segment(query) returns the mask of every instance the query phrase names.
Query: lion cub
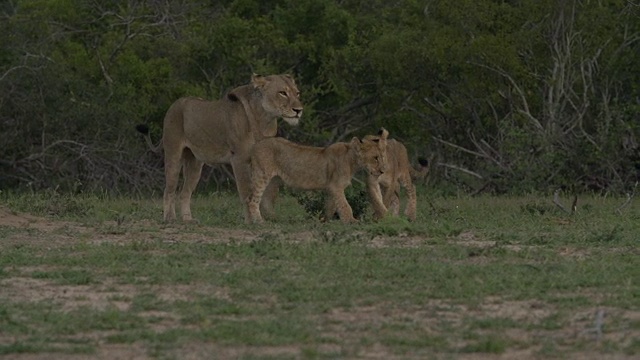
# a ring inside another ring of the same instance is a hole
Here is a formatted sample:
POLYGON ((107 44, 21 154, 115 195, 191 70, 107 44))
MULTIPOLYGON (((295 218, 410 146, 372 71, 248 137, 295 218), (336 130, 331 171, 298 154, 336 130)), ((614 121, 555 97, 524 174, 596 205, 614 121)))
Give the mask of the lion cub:
MULTIPOLYGON (((428 171, 428 160, 419 157, 418 161, 420 166, 419 170, 414 169, 410 163, 406 148, 401 142, 390 138, 387 142, 387 149, 388 171, 379 176, 374 176, 370 174, 367 179, 367 188, 374 210, 374 218, 379 219, 385 216, 388 210, 397 217, 399 215, 400 205, 399 191, 401 185, 405 190, 408 198, 405 210, 405 214, 409 220, 415 221, 416 217, 417 199, 415 187, 412 182, 412 178, 422 178, 426 176, 428 171)), ((383 136, 380 134, 376 136, 369 135, 364 139, 374 140, 383 136)))
POLYGON ((355 221, 352 210, 346 199, 344 191, 351 183, 352 177, 357 170, 365 168, 371 176, 378 177, 386 171, 386 140, 388 136, 388 132, 382 128, 380 135, 374 138, 361 140, 355 137, 348 143, 339 142, 324 148, 307 146, 294 143, 282 138, 270 138, 262 140, 255 144, 251 153, 252 185, 252 195, 247 199, 249 214, 249 222, 259 223, 263 222, 259 207, 263 193, 272 178, 279 176, 287 186, 305 190, 325 190, 329 196, 327 208, 336 208, 341 220, 345 223, 350 223, 355 221))

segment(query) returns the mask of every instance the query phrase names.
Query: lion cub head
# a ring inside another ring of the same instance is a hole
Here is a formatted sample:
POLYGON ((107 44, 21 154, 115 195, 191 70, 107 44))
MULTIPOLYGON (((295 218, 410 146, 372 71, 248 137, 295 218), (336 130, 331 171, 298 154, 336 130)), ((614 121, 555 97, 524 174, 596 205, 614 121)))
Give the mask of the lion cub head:
POLYGON ((262 106, 266 112, 274 116, 279 117, 291 125, 297 125, 302 114, 303 106, 300 100, 300 92, 297 87, 293 78, 289 75, 274 75, 264 76, 253 74, 251 84, 256 91, 260 92, 262 101, 262 106))
POLYGON ((388 166, 387 161, 387 145, 388 131, 382 127, 377 136, 366 136, 361 140, 354 138, 351 143, 355 145, 358 153, 358 159, 360 167, 365 168, 371 175, 378 176, 387 171, 388 166))

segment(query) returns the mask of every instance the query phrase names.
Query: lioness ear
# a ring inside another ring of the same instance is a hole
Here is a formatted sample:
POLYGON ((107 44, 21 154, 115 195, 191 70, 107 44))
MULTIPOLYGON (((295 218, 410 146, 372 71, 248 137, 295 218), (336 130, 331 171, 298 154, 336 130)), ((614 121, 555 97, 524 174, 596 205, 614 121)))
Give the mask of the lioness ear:
POLYGON ((283 74, 282 76, 292 83, 295 87, 296 83, 295 80, 293 76, 289 74, 283 74))
POLYGON ((266 77, 262 76, 263 75, 255 74, 256 73, 252 74, 251 83, 252 84, 254 88, 263 88, 266 84, 267 82, 266 77))

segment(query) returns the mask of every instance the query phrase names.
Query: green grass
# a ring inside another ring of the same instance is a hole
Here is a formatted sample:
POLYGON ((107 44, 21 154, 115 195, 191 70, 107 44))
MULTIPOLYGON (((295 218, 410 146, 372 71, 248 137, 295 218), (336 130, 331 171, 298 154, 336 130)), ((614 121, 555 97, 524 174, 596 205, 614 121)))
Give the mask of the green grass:
POLYGON ((40 217, 23 226, 0 225, 0 354, 40 353, 52 356, 77 353, 94 354, 104 352, 109 344, 140 347, 151 357, 172 358, 213 351, 241 358, 351 358, 375 354, 385 357, 422 358, 433 356, 455 357, 463 353, 502 354, 525 351, 532 357, 568 357, 594 353, 639 355, 640 261, 638 242, 640 211, 633 203, 620 214, 614 212, 622 199, 584 197, 576 214, 569 216, 554 207, 549 197, 427 198, 422 188, 417 222, 391 217, 372 223, 365 213, 363 222, 349 227, 337 221, 325 223, 307 215, 296 199, 285 194, 279 200, 277 219, 262 226, 244 225, 236 194, 196 195, 192 209, 200 224, 161 224, 161 200, 112 198, 85 195, 37 194, 1 194, 0 203, 14 211, 40 217), (606 309, 601 339, 596 339, 593 330, 595 309, 606 309))

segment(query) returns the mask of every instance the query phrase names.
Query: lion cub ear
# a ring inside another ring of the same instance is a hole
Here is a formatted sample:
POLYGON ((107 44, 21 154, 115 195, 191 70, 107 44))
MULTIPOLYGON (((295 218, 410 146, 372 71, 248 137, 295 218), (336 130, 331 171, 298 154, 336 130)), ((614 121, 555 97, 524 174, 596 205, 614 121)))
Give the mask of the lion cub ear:
POLYGON ((254 88, 264 88, 265 84, 266 86, 267 81, 266 77, 263 76, 258 74, 253 73, 252 75, 251 82, 254 88))
POLYGON ((381 127, 378 133, 379 137, 380 135, 382 139, 387 139, 389 134, 389 133, 385 128, 381 127))

